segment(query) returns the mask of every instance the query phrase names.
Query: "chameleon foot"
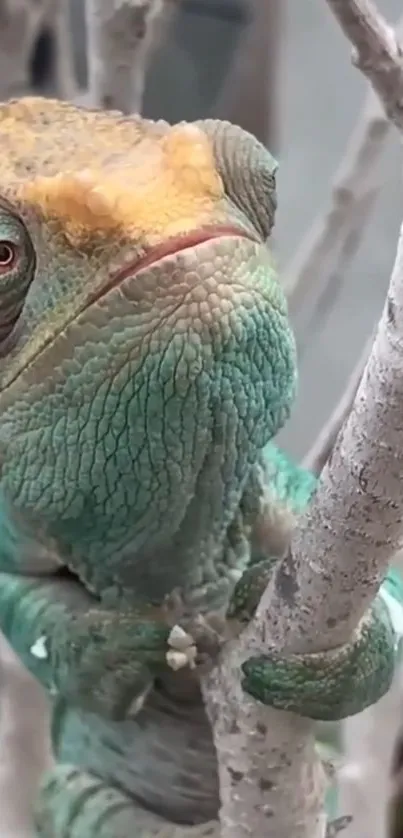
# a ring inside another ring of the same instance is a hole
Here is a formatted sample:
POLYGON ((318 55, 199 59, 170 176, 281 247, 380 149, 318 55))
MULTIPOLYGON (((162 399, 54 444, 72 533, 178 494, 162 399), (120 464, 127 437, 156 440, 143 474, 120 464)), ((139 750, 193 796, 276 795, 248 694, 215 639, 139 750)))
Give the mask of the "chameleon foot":
POLYGON ((0 573, 0 628, 30 671, 49 691, 62 695, 72 704, 110 719, 118 720, 136 714, 161 667, 167 667, 166 657, 169 646, 170 627, 156 611, 120 613, 105 609, 79 585, 67 580, 54 579, 40 580, 0 573))
MULTIPOLYGON (((374 603, 349 644, 338 649, 311 655, 283 657, 274 652, 266 656, 254 657, 245 662, 242 668, 244 676, 242 684, 246 692, 262 702, 278 709, 291 711, 319 721, 335 721, 357 713, 379 700, 387 691, 391 683, 398 653, 397 644, 398 635, 402 633, 403 625, 398 625, 395 612, 399 612, 401 624, 403 613, 403 590, 401 581, 394 570, 390 570, 374 603)), ((252 565, 245 571, 234 590, 227 614, 228 618, 247 623, 251 620, 262 595, 274 572, 278 559, 270 558, 252 565)))
POLYGON ((158 672, 166 666, 166 656, 170 629, 162 622, 154 621, 145 614, 112 612, 102 609, 93 608, 84 614, 73 615, 63 624, 56 626, 48 641, 49 651, 53 664, 57 689, 71 703, 110 719, 118 721, 137 714, 158 672))
POLYGON ((395 667, 397 651, 396 635, 394 631, 387 607, 379 594, 349 644, 323 653, 283 657, 274 652, 266 656, 250 658, 242 666, 244 676, 242 684, 244 690, 258 700, 277 709, 288 711, 319 721, 336 721, 360 712, 380 699, 390 687, 395 667))

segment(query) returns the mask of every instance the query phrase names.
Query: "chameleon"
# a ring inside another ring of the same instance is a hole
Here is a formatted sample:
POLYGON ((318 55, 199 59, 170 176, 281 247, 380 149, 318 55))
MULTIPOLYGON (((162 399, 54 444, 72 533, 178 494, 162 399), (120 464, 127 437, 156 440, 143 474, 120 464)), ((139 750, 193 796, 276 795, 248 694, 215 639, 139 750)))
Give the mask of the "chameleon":
MULTIPOLYGON (((285 299, 268 245, 276 211, 276 161, 256 139, 235 125, 214 119, 175 125, 28 96, 0 104, 0 628, 24 663, 47 690, 52 706, 52 735, 57 763, 43 779, 35 808, 35 833, 42 838, 151 838, 183 838, 215 834, 219 804, 217 772, 212 735, 200 695, 200 671, 214 662, 229 629, 251 618, 259 591, 286 547, 294 520, 311 499, 316 481, 271 443, 289 415, 297 382, 296 348, 285 299)), ((390 685, 396 658, 396 634, 381 590, 363 628, 347 647, 312 659, 285 660, 268 656, 244 662, 242 677, 244 690, 261 702, 323 720, 353 714, 381 697, 390 685)))

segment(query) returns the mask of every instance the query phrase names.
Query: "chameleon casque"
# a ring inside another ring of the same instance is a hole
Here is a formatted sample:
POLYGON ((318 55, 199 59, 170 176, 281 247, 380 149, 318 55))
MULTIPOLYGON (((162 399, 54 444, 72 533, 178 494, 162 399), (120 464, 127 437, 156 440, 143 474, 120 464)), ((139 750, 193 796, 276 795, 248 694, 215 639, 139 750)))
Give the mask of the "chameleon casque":
MULTIPOLYGON (((53 742, 59 763, 44 779, 36 810, 36 830, 41 838, 168 838, 214 834, 219 802, 214 748, 198 685, 198 665, 174 669, 166 662, 172 627, 183 617, 183 626, 207 626, 210 614, 220 614, 223 622, 249 619, 275 558, 283 555, 294 516, 307 507, 316 479, 293 464, 270 441, 288 417, 296 386, 295 346, 284 297, 266 243, 273 225, 276 202, 274 159, 253 137, 229 123, 209 121, 172 126, 30 97, 0 105, 0 626, 18 654, 53 697, 53 742), (269 524, 264 555, 255 532, 263 509, 269 524)), ((264 703, 323 720, 351 715, 379 698, 390 685, 396 652, 395 633, 379 594, 366 630, 345 650, 330 679, 317 655, 314 687, 302 683, 311 662, 277 660, 275 684, 270 656, 244 663, 243 688, 264 703)), ((203 658, 203 636, 196 648, 203 658)))

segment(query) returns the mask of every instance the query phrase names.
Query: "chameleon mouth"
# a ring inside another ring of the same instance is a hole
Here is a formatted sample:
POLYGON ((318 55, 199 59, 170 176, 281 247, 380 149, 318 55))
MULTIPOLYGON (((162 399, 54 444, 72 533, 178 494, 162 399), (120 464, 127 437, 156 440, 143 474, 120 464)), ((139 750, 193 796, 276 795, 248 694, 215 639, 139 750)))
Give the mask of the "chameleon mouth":
POLYGON ((137 275, 142 271, 159 263, 166 258, 213 240, 226 237, 247 239, 257 245, 261 242, 250 233, 234 225, 215 225, 197 229, 171 237, 165 241, 148 249, 144 255, 134 260, 112 275, 109 280, 91 296, 88 304, 92 304, 104 296, 112 289, 118 286, 126 279, 137 275))
POLYGON ((159 262, 166 257, 174 255, 183 251, 218 238, 227 237, 246 238, 258 243, 250 234, 238 227, 231 225, 220 225, 222 226, 206 227, 194 230, 187 233, 174 236, 164 242, 149 249, 147 253, 116 274, 114 277, 120 281, 128 276, 137 274, 144 269, 159 262))

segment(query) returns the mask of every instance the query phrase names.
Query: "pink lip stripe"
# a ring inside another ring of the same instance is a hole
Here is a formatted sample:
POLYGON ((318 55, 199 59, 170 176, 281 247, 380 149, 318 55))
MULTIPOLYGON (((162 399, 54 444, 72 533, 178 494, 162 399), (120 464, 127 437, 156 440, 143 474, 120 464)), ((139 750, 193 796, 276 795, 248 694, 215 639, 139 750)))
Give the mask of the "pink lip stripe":
POLYGON ((241 238, 245 238, 256 241, 253 237, 238 227, 227 225, 201 228, 181 235, 171 237, 166 241, 149 249, 142 257, 134 261, 112 276, 108 282, 92 296, 89 302, 91 303, 99 299, 127 278, 135 275, 145 268, 150 266, 169 256, 214 239, 227 236, 241 238))

